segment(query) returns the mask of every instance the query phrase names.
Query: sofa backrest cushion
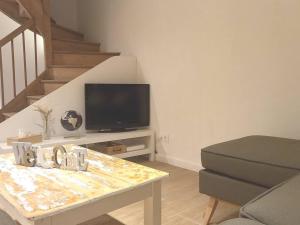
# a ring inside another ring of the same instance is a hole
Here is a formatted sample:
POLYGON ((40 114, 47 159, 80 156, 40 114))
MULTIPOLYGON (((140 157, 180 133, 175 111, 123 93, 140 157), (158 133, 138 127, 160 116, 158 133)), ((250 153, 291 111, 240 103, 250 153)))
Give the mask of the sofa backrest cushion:
MULTIPOLYGON (((242 217, 244 217, 269 225, 300 225, 300 211, 299 213, 300 205, 300 175, 298 175, 283 183, 278 185, 262 194, 242 207, 240 211, 242 217)), ((276 176, 276 174, 273 175, 276 176)))

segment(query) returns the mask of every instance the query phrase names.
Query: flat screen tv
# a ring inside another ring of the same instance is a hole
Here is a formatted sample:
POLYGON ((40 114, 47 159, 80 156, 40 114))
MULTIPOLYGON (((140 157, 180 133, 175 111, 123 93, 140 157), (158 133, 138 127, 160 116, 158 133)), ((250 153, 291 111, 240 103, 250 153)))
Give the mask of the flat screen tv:
POLYGON ((147 84, 85 84, 85 119, 86 129, 90 130, 106 132, 123 131, 149 126, 150 118, 150 86, 147 84))

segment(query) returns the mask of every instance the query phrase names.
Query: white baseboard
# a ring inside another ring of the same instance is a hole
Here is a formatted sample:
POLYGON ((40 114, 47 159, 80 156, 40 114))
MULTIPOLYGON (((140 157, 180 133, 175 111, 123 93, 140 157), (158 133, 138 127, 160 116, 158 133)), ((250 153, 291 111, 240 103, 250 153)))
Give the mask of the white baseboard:
POLYGON ((167 163, 171 165, 186 169, 194 171, 199 172, 199 170, 203 169, 202 165, 201 164, 199 165, 195 163, 184 160, 179 159, 174 157, 170 157, 165 155, 156 154, 156 160, 160 162, 167 163))

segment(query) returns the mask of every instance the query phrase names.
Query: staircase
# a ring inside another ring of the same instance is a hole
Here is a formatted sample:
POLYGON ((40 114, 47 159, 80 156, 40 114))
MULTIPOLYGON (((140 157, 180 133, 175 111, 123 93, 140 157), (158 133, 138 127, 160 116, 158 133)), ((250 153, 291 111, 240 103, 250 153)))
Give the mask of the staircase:
POLYGON ((1 0, 0 3, 0 10, 9 17, 13 19, 17 22, 21 24, 25 21, 29 19, 28 16, 24 10, 24 9, 17 1, 13 0, 1 0))
MULTIPOLYGON (((1 57, 0 58, 0 74, 2 90, 2 107, 0 111, 0 122, 13 116, 18 112, 49 94, 95 66, 111 57, 119 55, 119 53, 112 53, 100 52, 100 43, 94 43, 84 40, 83 34, 64 27, 57 24, 49 17, 50 34, 44 35, 41 31, 40 34, 44 39, 45 46, 46 68, 44 72, 37 75, 35 80, 29 84, 26 83, 26 68, 25 71, 25 86, 24 90, 17 94, 15 93, 13 99, 6 103, 4 99, 4 90, 3 78, 4 76, 1 57)), ((0 10, 15 21, 21 24, 21 28, 13 32, 2 40, 0 40, 0 56, 2 47, 9 42, 14 43, 14 39, 19 35, 23 35, 23 43, 25 46, 24 35, 24 29, 31 29, 35 34, 35 39, 37 34, 39 34, 37 24, 42 20, 35 21, 35 15, 29 11, 38 12, 36 4, 46 0, 0 0, 0 10), (24 6, 20 3, 24 2, 24 6)), ((36 19, 40 15, 36 13, 36 19)), ((35 55, 37 59, 37 54, 35 49, 35 55)), ((26 67, 25 62, 23 67, 26 67)), ((36 59, 35 63, 38 64, 36 59)), ((25 50, 23 50, 25 55, 25 50)))

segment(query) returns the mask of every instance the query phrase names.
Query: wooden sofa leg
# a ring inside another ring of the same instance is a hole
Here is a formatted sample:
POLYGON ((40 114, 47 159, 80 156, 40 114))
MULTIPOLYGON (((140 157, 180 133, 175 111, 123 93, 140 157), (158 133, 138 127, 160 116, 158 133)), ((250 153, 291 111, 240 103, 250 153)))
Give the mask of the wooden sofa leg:
POLYGON ((209 201, 203 216, 203 221, 202 225, 209 225, 209 224, 216 209, 218 204, 218 199, 214 198, 215 197, 210 197, 209 201))

